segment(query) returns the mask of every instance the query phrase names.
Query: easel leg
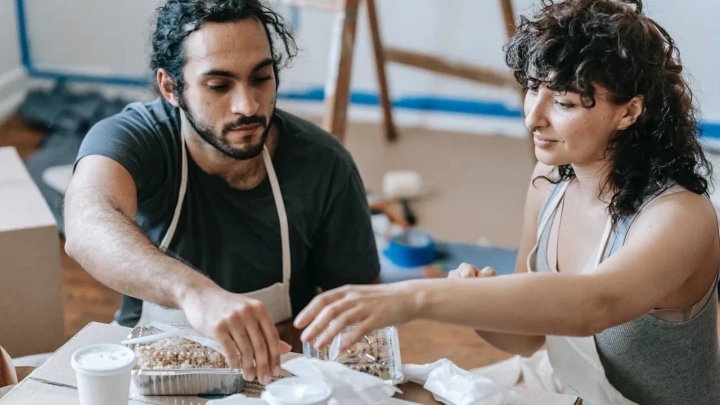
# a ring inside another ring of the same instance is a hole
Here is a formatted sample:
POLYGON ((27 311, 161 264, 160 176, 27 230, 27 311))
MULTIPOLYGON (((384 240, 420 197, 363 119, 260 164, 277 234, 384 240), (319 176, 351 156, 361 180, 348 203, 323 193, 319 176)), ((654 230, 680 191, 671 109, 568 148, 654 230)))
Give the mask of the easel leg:
POLYGON ((372 43, 375 56, 376 72, 377 74, 380 100, 383 112, 383 116, 386 140, 391 141, 397 139, 397 133, 392 114, 392 106, 390 100, 386 77, 384 52, 380 36, 379 26, 376 8, 374 0, 366 0, 368 12, 369 26, 372 38, 372 43))
POLYGON ((333 43, 331 47, 330 69, 325 88, 326 111, 324 128, 343 143, 345 134, 350 93, 350 84, 352 64, 354 50, 357 18, 359 0, 344 0, 344 12, 339 13, 334 24, 333 43))
POLYGON ((511 0, 500 0, 500 6, 501 6, 506 33, 507 38, 510 39, 514 35, 515 29, 515 19, 514 14, 513 5, 511 0))
MULTIPOLYGON (((499 0, 503 16, 503 20, 507 38, 509 39, 515 34, 516 25, 512 0, 499 0)), ((523 108, 525 95, 522 89, 519 85, 514 86, 519 96, 521 109, 523 108)), ((535 160, 535 152, 534 141, 532 132, 528 131, 529 146, 530 146, 532 156, 535 160)))

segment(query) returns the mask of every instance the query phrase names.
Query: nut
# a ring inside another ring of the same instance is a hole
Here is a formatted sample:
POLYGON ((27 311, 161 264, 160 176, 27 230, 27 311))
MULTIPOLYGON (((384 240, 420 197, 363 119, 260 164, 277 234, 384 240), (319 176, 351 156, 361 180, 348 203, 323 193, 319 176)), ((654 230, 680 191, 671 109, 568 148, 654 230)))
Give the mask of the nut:
POLYGON ((186 369, 211 368, 228 368, 224 356, 213 349, 202 345, 196 342, 182 338, 167 338, 144 345, 139 345, 135 347, 135 351, 137 358, 135 369, 146 370, 163 370, 186 369))
POLYGON ((383 331, 379 330, 366 335, 357 343, 344 352, 337 355, 333 360, 345 365, 352 369, 359 371, 387 380, 391 379, 390 369, 391 355, 391 347, 383 331))

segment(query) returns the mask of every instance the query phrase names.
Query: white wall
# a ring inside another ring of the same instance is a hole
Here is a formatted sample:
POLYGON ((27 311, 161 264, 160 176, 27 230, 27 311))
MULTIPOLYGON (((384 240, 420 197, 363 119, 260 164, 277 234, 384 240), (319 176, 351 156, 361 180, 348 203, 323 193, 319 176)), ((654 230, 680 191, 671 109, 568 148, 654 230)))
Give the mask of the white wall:
POLYGON ((720 77, 717 73, 717 65, 720 60, 720 38, 717 34, 717 18, 720 14, 720 2, 716 0, 706 0, 687 2, 672 0, 647 0, 647 13, 669 32, 676 42, 693 90, 701 108, 705 120, 720 124, 720 94, 717 90, 720 86, 720 77))
POLYGON ((85 74, 95 74, 119 76, 140 76, 146 73, 152 18, 155 7, 162 2, 155 0, 66 0, 58 1, 36 0, 24 0, 29 41, 34 67, 39 70, 49 70, 85 74))
POLYGON ((12 70, 21 65, 21 59, 17 34, 15 0, 0 0, 0 75, 12 70))
POLYGON ((16 5, 15 0, 0 0, 0 121, 10 114, 20 102, 24 96, 24 89, 26 82, 25 70, 22 66, 20 49, 17 34, 18 32, 16 22, 16 5))
MULTIPOLYGON (((150 25, 154 8, 163 0, 65 0, 61 1, 25 0, 30 42, 34 63, 37 68, 78 73, 142 77, 146 72, 149 48, 150 25)), ((504 68, 502 48, 505 39, 498 2, 489 0, 377 0, 383 40, 389 45, 434 53, 446 57, 496 68, 504 68)), ((679 45, 705 118, 720 123, 720 95, 709 90, 720 87, 720 80, 711 62, 720 60, 720 38, 715 33, 712 19, 720 13, 720 2, 713 0, 695 0, 690 8, 675 0, 647 0, 647 12, 669 30, 679 45)), ((282 91, 322 88, 327 74, 333 16, 322 11, 304 10, 300 13, 298 38, 302 51, 291 68, 284 73, 282 91)), ((504 103, 512 108, 520 108, 517 93, 492 88, 441 76, 402 66, 391 65, 388 74, 393 99, 421 96, 441 97, 504 103)), ((360 12, 352 84, 353 90, 375 92, 376 84, 365 11, 360 12)), ((430 114, 396 110, 401 123, 431 126, 441 123, 470 130, 489 129, 478 124, 477 117, 458 114, 430 114)), ((352 107, 351 118, 379 119, 376 108, 352 107)), ((537 4, 537 0, 514 0, 516 11, 523 12, 537 4)), ((490 129, 500 131, 508 126, 508 120, 491 120, 490 129)), ((515 120, 513 130, 523 133, 522 125, 515 120)), ((277 6, 285 15, 290 15, 288 7, 277 6)), ((309 105, 283 101, 287 106, 309 105)), ((5 4, 13 0, 0 0, 5 4)))

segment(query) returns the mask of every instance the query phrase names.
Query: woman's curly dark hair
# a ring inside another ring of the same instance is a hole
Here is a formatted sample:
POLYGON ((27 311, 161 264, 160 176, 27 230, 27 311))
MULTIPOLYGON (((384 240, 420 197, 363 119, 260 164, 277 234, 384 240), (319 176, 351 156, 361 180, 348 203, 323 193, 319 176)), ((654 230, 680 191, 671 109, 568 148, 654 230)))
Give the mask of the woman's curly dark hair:
POLYGON ((281 16, 266 6, 259 0, 168 0, 164 6, 157 9, 156 14, 155 30, 152 36, 152 54, 150 64, 153 74, 157 74, 158 69, 163 68, 175 81, 175 90, 181 95, 184 88, 182 73, 184 62, 183 43, 186 37, 199 29, 206 22, 215 22, 219 23, 240 21, 249 18, 255 18, 262 23, 268 38, 274 62, 273 66, 277 86, 279 86, 279 72, 297 53, 297 47, 288 25, 281 16), (274 47, 274 40, 280 40, 281 47, 274 47))
MULTIPOLYGON (((592 108, 595 104, 594 82, 611 91, 610 101, 615 104, 626 103, 636 96, 644 97, 645 109, 634 124, 616 134, 610 142, 606 153, 612 167, 603 189, 615 190, 608 211, 615 223, 622 216, 636 213, 644 199, 674 182, 698 194, 707 194, 711 168, 698 141, 698 126, 692 93, 683 76, 678 50, 668 32, 642 12, 642 0, 569 0, 561 2, 544 0, 532 20, 522 16, 515 34, 505 48, 505 59, 520 84, 527 90, 529 81, 540 78, 551 90, 578 92, 584 108, 592 108)), ((552 183, 574 178, 573 168, 569 165, 557 166, 560 179, 552 183)))

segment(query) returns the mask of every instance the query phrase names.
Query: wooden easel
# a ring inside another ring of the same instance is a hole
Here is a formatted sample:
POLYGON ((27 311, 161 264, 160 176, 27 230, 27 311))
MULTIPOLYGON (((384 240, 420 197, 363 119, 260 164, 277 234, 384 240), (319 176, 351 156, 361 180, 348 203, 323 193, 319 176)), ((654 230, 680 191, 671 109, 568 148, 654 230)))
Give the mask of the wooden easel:
MULTIPOLYGON (((271 0, 282 4, 319 9, 336 13, 332 38, 331 61, 330 65, 333 69, 328 75, 325 87, 325 96, 326 110, 323 123, 324 128, 340 140, 344 141, 347 119, 347 112, 350 94, 350 82, 358 13, 361 0, 271 0)), ((381 39, 375 0, 365 0, 368 10, 368 16, 379 88, 379 93, 383 114, 383 120, 386 139, 394 141, 397 137, 397 131, 394 124, 385 70, 386 62, 392 62, 427 70, 442 74, 500 87, 510 87, 516 89, 522 97, 522 91, 511 74, 505 71, 499 71, 478 66, 450 61, 436 56, 394 48, 383 47, 381 39)), ((498 0, 501 6, 506 33, 508 39, 514 34, 515 24, 512 0, 498 0)))

